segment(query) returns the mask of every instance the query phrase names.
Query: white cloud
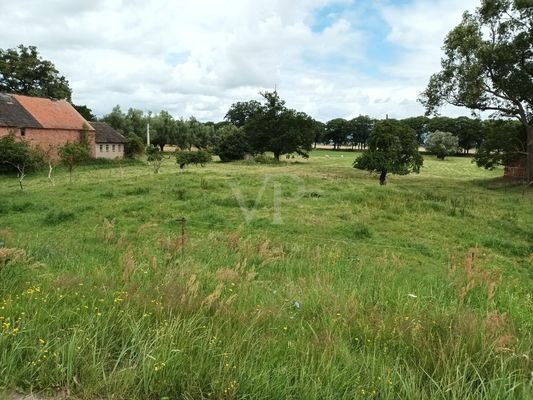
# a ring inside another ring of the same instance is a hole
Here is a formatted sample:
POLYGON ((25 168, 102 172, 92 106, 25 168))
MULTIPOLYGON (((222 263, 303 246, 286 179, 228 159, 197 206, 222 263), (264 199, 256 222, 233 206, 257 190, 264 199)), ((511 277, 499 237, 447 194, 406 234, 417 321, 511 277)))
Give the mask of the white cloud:
POLYGON ((441 46, 444 35, 458 22, 463 9, 475 5, 478 0, 418 0, 399 6, 376 2, 379 15, 365 15, 358 6, 367 11, 371 6, 351 0, 254 0, 197 0, 193 2, 182 0, 90 0, 73 2, 69 0, 2 0, 0 7, 3 22, 0 26, 0 48, 14 47, 20 43, 36 45, 44 58, 52 60, 60 71, 67 76, 73 88, 75 102, 88 105, 98 114, 108 113, 115 104, 155 111, 165 108, 176 116, 194 115, 202 120, 220 120, 232 102, 258 98, 257 92, 278 86, 281 95, 291 107, 301 109, 320 119, 354 116, 363 113, 378 117, 386 113, 400 117, 422 113, 416 97, 426 84, 430 74, 438 70, 441 46), (399 56, 389 64, 375 62, 370 73, 360 66, 373 62, 365 57, 368 49, 379 44, 373 43, 365 23, 380 16, 391 31, 385 39, 398 49, 399 56), (333 3, 352 5, 348 11, 331 13, 331 24, 318 33, 312 30, 316 10, 333 3))

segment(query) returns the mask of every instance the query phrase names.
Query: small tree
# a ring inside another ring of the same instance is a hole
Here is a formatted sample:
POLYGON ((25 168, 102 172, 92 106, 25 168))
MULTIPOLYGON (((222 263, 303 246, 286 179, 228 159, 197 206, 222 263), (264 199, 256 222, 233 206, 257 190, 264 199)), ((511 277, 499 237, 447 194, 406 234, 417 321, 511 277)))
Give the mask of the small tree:
POLYGON ((76 166, 89 158, 90 154, 88 149, 83 143, 67 143, 59 149, 58 153, 60 158, 61 162, 68 167, 69 175, 69 183, 72 184, 72 173, 75 167, 76 166))
POLYGON ((184 169, 188 164, 194 164, 204 166, 213 159, 210 153, 204 150, 193 151, 180 151, 176 152, 176 161, 180 168, 180 169, 184 169))
POLYGON ((165 159, 164 154, 160 149, 160 148, 152 145, 148 147, 147 147, 146 151, 147 159, 148 163, 154 168, 154 174, 158 174, 164 160, 165 159))
POLYGON ((453 154, 457 152, 459 148, 459 139, 450 132, 434 131, 436 132, 431 133, 427 140, 425 144, 425 148, 430 152, 436 155, 439 160, 444 160, 447 155, 453 154))
POLYGON ((395 120, 385 120, 377 123, 372 134, 369 139, 369 150, 360 157, 354 161, 354 168, 380 173, 380 185, 386 185, 386 178, 388 173, 404 175, 414 172, 418 173, 423 163, 423 159, 419 153, 416 132, 407 126, 395 120))
POLYGON ((42 158, 40 154, 31 148, 27 142, 20 140, 16 140, 14 135, 8 135, 8 136, 0 138, 0 164, 6 165, 8 171, 16 171, 19 184, 21 190, 24 191, 23 182, 28 170, 38 168, 42 163, 42 158))
POLYGON ((246 134, 244 130, 233 125, 228 125, 219 129, 219 135, 214 149, 214 153, 219 156, 222 162, 228 162, 236 160, 243 160, 247 154, 252 153, 248 143, 246 134))
POLYGON ((143 154, 144 150, 144 144, 141 138, 137 135, 133 133, 127 134, 127 141, 124 145, 124 153, 127 158, 133 158, 136 156, 143 154))

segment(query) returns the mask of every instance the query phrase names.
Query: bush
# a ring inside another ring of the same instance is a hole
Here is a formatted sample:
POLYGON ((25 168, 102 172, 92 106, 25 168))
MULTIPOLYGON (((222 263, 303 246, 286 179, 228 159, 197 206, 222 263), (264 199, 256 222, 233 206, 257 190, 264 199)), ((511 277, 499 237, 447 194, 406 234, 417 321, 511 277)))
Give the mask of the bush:
POLYGON ((228 162, 238 160, 243 160, 247 154, 251 153, 250 147, 248 143, 246 134, 243 130, 232 125, 223 127, 219 130, 220 136, 214 150, 215 154, 219 156, 222 162, 228 162))
POLYGON ((192 164, 204 166, 208 163, 212 161, 212 157, 210 153, 204 150, 199 150, 194 152, 190 151, 180 151, 176 152, 176 161, 178 165, 179 165, 181 169, 185 168, 188 164, 192 164))
POLYGON ((143 142, 141 138, 137 135, 133 133, 127 135, 127 141, 124 146, 124 154, 126 158, 133 158, 144 153, 145 147, 143 142))
POLYGON ((459 139, 450 132, 434 131, 436 132, 431 133, 425 144, 426 149, 430 152, 436 155, 439 160, 444 160, 447 155, 453 154, 457 152, 459 148, 459 139))
POLYGON ((35 170, 43 166, 44 162, 44 158, 42 152, 36 151, 26 141, 16 139, 14 135, 8 135, 8 136, 0 138, 0 172, 10 173, 15 172, 17 176, 21 190, 23 190, 23 181, 27 172, 35 170))

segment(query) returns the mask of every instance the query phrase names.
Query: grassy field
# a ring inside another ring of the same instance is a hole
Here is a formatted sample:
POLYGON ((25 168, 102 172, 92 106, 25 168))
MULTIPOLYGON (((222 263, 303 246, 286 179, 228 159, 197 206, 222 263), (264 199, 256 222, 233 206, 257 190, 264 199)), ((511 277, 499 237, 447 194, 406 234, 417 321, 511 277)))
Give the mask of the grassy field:
POLYGON ((355 154, 319 151, 308 160, 296 159, 276 165, 237 163, 192 167, 181 174, 170 160, 156 176, 149 166, 132 163, 109 167, 87 166, 76 169, 72 186, 65 171, 57 170, 55 187, 49 186, 45 175, 30 176, 22 193, 14 176, 0 178, 0 393, 38 392, 45 396, 101 399, 533 399, 533 191, 520 186, 508 186, 495 179, 503 173, 479 170, 465 157, 439 162, 428 156, 420 175, 390 178, 389 186, 380 188, 376 177, 350 167, 355 154), (181 236, 181 218, 186 218, 185 237, 181 236))

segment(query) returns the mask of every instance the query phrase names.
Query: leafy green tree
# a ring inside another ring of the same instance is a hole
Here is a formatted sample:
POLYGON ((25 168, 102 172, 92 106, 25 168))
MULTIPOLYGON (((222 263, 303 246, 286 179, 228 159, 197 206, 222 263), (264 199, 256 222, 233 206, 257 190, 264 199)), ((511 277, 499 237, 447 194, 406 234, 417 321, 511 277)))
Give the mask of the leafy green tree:
POLYGON ((455 119, 455 134, 458 139, 458 146, 462 149, 464 153, 469 154, 471 149, 476 149, 480 146, 483 139, 483 130, 482 121, 479 119, 474 119, 466 117, 460 117, 455 119))
POLYGON ((388 173, 404 175, 414 172, 418 173, 423 163, 423 159, 418 151, 418 143, 415 131, 399 121, 393 120, 384 120, 376 123, 374 130, 369 139, 368 150, 354 161, 354 168, 380 173, 380 185, 386 185, 386 179, 388 173))
POLYGON ((314 147, 316 150, 318 142, 319 143, 323 143, 325 139, 325 133, 326 133, 325 129, 326 125, 323 122, 315 120, 314 125, 312 130, 314 134, 314 147))
POLYGON ((74 105, 73 103, 73 106, 80 115, 87 121, 96 121, 96 117, 93 113, 91 109, 85 105, 74 105))
POLYGON ((364 115, 360 115, 350 121, 351 133, 351 138, 352 146, 362 149, 366 147, 369 138, 373 130, 374 122, 369 116, 364 115))
POLYGON ((146 150, 147 162, 152 166, 154 170, 154 174, 158 174, 163 163, 165 159, 164 153, 163 152, 160 148, 156 146, 151 145, 146 148, 146 150))
POLYGON ((230 108, 225 117, 225 120, 230 123, 237 127, 242 127, 263 108, 260 102, 253 100, 246 102, 239 102, 232 104, 230 108))
POLYGON ((484 135, 484 139, 474 157, 477 165, 488 169, 493 169, 499 165, 510 165, 516 163, 521 163, 525 158, 527 139, 526 131, 520 122, 511 120, 488 120, 483 122, 484 135))
POLYGON ((435 111, 444 104, 450 104, 475 110, 492 111, 501 116, 518 119, 527 132, 527 180, 533 184, 533 8, 529 0, 482 0, 480 5, 474 13, 465 12, 461 23, 449 33, 444 43, 445 56, 441 62, 442 70, 432 76, 426 89, 420 99, 429 114, 435 111))
POLYGON ((226 125, 218 130, 219 133, 218 140, 214 148, 214 153, 219 156, 222 162, 227 162, 244 159, 246 155, 252 152, 248 143, 247 135, 244 130, 233 125, 226 125))
POLYGON ((351 129, 350 123, 346 120, 342 118, 337 118, 327 122, 325 128, 325 133, 324 138, 328 143, 332 143, 335 149, 339 149, 343 145, 347 143, 350 135, 351 129))
POLYGON ((164 150, 165 145, 174 143, 175 134, 177 129, 176 124, 173 117, 166 111, 162 111, 153 118, 153 129, 154 135, 151 139, 151 143, 160 147, 161 151, 165 151, 164 150))
POLYGON ((141 138, 145 143, 146 139, 146 135, 148 119, 148 115, 145 115, 143 111, 138 109, 129 108, 124 118, 124 134, 132 133, 141 138))
POLYGON ((60 99, 65 99, 70 101, 72 93, 66 78, 60 75, 52 62, 42 59, 35 46, 29 46, 19 45, 18 47, 5 50, 0 49, 0 92, 8 92, 22 95, 60 99))
POLYGON ((307 152, 311 150, 315 135, 313 131, 314 124, 314 120, 304 113, 289 109, 285 106, 285 102, 281 99, 276 91, 262 93, 264 102, 254 115, 250 117, 244 128, 248 138, 248 142, 253 152, 257 154, 259 153, 270 152, 274 153, 274 158, 279 161, 281 155, 291 153, 297 153, 305 157, 309 156, 307 152))
MULTIPOLYGON (((400 121, 405 124, 415 131, 417 136, 418 143, 421 145, 425 142, 426 136, 430 130, 429 126, 430 122, 430 118, 423 116, 419 116, 415 117, 407 118, 400 121)), ((433 130, 439 130, 438 129, 433 130)))
POLYGON ((212 161, 212 156, 208 151, 204 150, 199 150, 197 151, 180 151, 176 152, 176 161, 180 168, 180 169, 184 169, 188 164, 194 164, 204 166, 208 163, 212 161))
POLYGON ((69 173, 69 183, 72 184, 72 174, 75 167, 81 163, 89 159, 90 155, 88 147, 85 144, 74 142, 64 144, 59 150, 58 154, 62 163, 67 166, 69 173))
POLYGON ((107 123, 115 129, 125 134, 128 132, 128 124, 126 120, 126 115, 122 111, 120 106, 116 105, 109 114, 105 115, 102 119, 102 121, 107 123))
POLYGON ((457 152, 459 148, 459 142, 458 138, 449 132, 436 131, 430 134, 425 144, 425 148, 430 152, 436 155, 439 160, 444 160, 447 155, 453 154, 457 152))
POLYGON ((26 141, 17 140, 13 134, 0 138, 0 164, 3 164, 7 168, 3 169, 7 172, 16 171, 17 177, 21 191, 24 191, 23 181, 28 171, 39 168, 43 162, 43 158, 41 154, 33 149, 31 147, 26 141))
POLYGON ((129 158, 133 158, 144 153, 145 147, 143 140, 138 136, 134 133, 130 133, 126 135, 127 141, 124 146, 124 153, 125 157, 129 158))

